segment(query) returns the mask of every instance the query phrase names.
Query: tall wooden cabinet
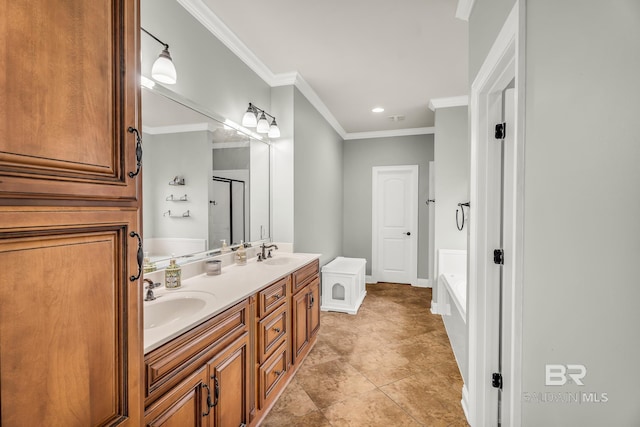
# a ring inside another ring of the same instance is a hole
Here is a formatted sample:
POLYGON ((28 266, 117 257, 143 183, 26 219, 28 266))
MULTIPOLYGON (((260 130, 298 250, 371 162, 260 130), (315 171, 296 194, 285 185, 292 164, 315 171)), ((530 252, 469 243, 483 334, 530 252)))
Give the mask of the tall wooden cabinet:
POLYGON ((142 421, 142 314, 137 251, 141 229, 139 210, 141 186, 136 150, 136 129, 140 129, 139 108, 139 6, 137 0, 74 0, 58 1, 36 0, 28 2, 0 2, 0 190, 0 425, 5 426, 40 425, 88 426, 107 425, 138 426, 142 421))

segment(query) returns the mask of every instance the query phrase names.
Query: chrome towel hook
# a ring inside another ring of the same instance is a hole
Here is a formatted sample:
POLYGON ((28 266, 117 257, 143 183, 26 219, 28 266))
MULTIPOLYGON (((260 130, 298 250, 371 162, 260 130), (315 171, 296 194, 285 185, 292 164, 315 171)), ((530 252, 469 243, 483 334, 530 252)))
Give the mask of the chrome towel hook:
POLYGON ((458 203, 458 206, 460 209, 456 209, 456 225, 458 230, 461 231, 463 230, 465 221, 464 212, 464 207, 470 207, 470 202, 467 202, 463 203, 458 203), (460 225, 459 217, 459 213, 458 215, 459 210, 462 212, 462 220, 460 225))

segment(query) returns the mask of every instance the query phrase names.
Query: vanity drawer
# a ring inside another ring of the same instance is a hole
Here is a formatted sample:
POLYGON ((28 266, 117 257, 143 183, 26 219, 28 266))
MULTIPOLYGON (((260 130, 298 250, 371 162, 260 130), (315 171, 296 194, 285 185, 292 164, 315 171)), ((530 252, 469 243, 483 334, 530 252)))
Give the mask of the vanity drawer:
POLYGON ((319 260, 315 260, 310 263, 294 272, 292 275, 293 279, 292 286, 292 293, 295 293, 306 285, 308 281, 318 274, 319 270, 319 260))
POLYGON ((261 318, 282 304, 286 301, 287 290, 290 279, 288 275, 287 277, 281 279, 259 292, 258 297, 258 317, 261 318))
POLYGON ((283 343, 265 363, 259 368, 259 409, 261 410, 265 408, 276 395, 277 397, 279 389, 285 384, 287 375, 287 364, 288 356, 286 343, 283 343))
POLYGON ((272 313, 259 322, 258 327, 258 353, 259 363, 263 363, 274 349, 278 347, 282 342, 286 341, 288 320, 287 319, 287 305, 283 304, 272 313))
POLYGON ((178 337, 157 349, 152 351, 145 356, 145 405, 149 404, 190 374, 212 357, 220 346, 233 340, 249 330, 248 326, 249 318, 249 302, 246 300, 231 308, 178 337))

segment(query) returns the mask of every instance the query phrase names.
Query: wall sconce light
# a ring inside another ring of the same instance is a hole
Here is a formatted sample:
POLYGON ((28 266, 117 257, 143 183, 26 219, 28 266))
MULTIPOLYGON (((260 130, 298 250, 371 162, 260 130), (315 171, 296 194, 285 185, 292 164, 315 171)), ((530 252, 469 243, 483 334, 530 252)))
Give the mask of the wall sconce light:
POLYGON ((267 134, 269 138, 276 138, 280 137, 280 131, 277 125, 275 117, 271 115, 264 110, 257 107, 249 102, 249 106, 242 119, 242 126, 249 128, 256 127, 256 132, 260 133, 267 134), (267 115, 272 119, 270 125, 267 119, 267 115), (258 114, 260 115, 258 120, 258 114))
POLYGON ((158 58, 154 63, 152 67, 152 78, 160 82, 167 84, 175 84, 177 80, 177 76, 176 69, 169 52, 169 45, 163 42, 145 29, 141 27, 141 30, 158 42, 164 47, 158 58))

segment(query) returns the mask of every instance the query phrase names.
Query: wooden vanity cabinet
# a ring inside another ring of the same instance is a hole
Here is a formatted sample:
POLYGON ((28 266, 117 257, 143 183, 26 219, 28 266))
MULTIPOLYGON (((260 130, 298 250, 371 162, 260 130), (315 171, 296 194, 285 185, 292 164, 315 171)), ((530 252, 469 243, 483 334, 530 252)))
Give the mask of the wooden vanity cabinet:
POLYGON ((295 364, 305 356, 311 347, 319 330, 320 322, 320 296, 318 260, 317 260, 298 270, 293 274, 292 289, 292 363, 295 364))
POLYGON ((257 396, 257 416, 260 417, 268 409, 285 385, 290 373, 289 340, 289 318, 290 312, 288 298, 291 280, 291 276, 286 276, 268 286, 258 293, 258 316, 256 320, 257 328, 257 355, 256 359, 257 382, 256 386, 257 396))
POLYGON ((111 425, 139 427, 143 420, 143 335, 142 290, 137 252, 142 243, 140 214, 141 174, 128 175, 139 169, 136 158, 136 137, 128 128, 140 128, 139 0, 32 0, 19 2, 5 1, 0 4, 0 203, 0 407, 0 425, 84 426, 111 425))
POLYGON ((249 423, 251 384, 251 356, 250 345, 251 299, 247 299, 153 351, 145 356, 146 378, 146 403, 145 422, 147 426, 178 426, 235 427, 249 423))

